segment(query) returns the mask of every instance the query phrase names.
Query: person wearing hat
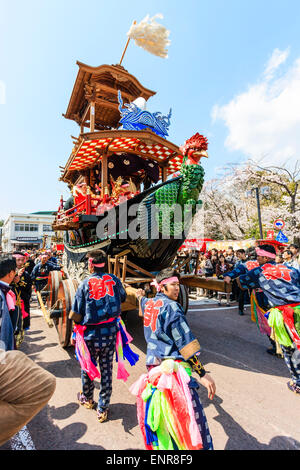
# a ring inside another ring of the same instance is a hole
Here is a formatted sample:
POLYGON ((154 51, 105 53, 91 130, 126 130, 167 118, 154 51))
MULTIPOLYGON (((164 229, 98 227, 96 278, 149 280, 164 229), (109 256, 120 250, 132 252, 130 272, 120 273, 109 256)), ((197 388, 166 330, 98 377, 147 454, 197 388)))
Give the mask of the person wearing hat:
POLYGON ((282 264, 276 264, 276 249, 271 245, 262 245, 256 248, 258 266, 247 273, 240 276, 237 280, 239 286, 243 289, 253 289, 260 288, 264 295, 267 305, 265 315, 259 319, 262 323, 266 319, 267 323, 262 326, 267 330, 269 326, 270 334, 280 344, 284 357, 286 363, 290 372, 292 380, 288 382, 288 388, 295 393, 300 394, 300 299, 300 272, 293 267, 282 264))
POLYGON ((140 304, 140 314, 143 318, 144 326, 144 334, 147 345, 146 367, 148 371, 147 375, 143 374, 130 390, 137 398, 138 420, 144 439, 146 449, 171 450, 196 450, 200 449, 213 450, 213 445, 206 418, 197 391, 198 383, 192 376, 193 371, 199 375, 201 384, 208 389, 208 398, 213 400, 216 390, 215 382, 206 371, 199 358, 201 348, 199 343, 191 331, 181 306, 177 301, 180 289, 180 275, 171 268, 166 268, 159 273, 152 284, 156 287, 157 293, 154 298, 146 298, 143 291, 139 289, 136 294, 140 304))

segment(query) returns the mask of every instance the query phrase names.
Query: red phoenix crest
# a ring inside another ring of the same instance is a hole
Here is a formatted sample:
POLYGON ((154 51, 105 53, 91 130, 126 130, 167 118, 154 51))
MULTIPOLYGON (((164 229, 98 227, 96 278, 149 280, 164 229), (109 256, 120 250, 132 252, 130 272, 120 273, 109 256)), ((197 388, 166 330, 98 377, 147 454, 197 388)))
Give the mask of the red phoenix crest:
POLYGON ((291 270, 286 266, 282 264, 275 265, 271 264, 266 264, 262 266, 263 273, 266 279, 268 280, 273 279, 271 280, 282 279, 289 282, 291 281, 291 277, 290 274, 291 270))
POLYGON ((151 300, 147 301, 145 305, 144 314, 144 326, 147 327, 150 325, 152 331, 154 332, 156 329, 157 318, 159 314, 160 310, 160 309, 163 305, 163 300, 159 299, 155 301, 151 299, 151 300))
POLYGON ((89 284, 89 298, 92 299, 98 300, 108 295, 112 297, 114 297, 114 292, 113 287, 116 283, 115 282, 112 278, 111 276, 106 274, 102 278, 92 277, 89 281, 88 286, 89 284))

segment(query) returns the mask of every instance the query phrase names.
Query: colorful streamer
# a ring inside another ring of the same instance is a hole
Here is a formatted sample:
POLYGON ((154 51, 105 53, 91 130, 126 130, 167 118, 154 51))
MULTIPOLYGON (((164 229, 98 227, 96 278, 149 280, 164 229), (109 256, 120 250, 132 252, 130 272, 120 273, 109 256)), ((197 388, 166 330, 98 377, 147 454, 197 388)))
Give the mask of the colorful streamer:
POLYGON ((189 387, 191 371, 187 363, 180 363, 171 359, 163 360, 162 365, 154 367, 146 374, 142 375, 138 381, 134 383, 130 389, 131 393, 137 396, 137 411, 139 424, 143 435, 146 449, 153 450, 198 450, 203 448, 202 437, 195 416, 195 412, 189 387))
POLYGON ((265 316, 266 312, 259 305, 256 297, 254 289, 251 294, 251 319, 255 321, 256 321, 258 327, 261 333, 270 336, 271 334, 271 328, 269 323, 265 316))
MULTIPOLYGON (((127 381, 129 374, 125 367, 124 360, 127 360, 133 367, 139 359, 139 355, 133 352, 130 347, 129 344, 133 339, 127 331, 124 323, 120 317, 117 318, 118 326, 118 330, 116 338, 116 360, 118 364, 117 375, 117 379, 127 381)), ((84 332, 87 327, 77 324, 74 325, 75 341, 75 351, 77 359, 80 363, 82 369, 87 372, 91 380, 93 380, 98 377, 100 378, 100 374, 96 366, 92 361, 89 351, 84 339, 84 332)), ((111 317, 111 319, 101 322, 95 325, 110 323, 116 319, 111 317)))

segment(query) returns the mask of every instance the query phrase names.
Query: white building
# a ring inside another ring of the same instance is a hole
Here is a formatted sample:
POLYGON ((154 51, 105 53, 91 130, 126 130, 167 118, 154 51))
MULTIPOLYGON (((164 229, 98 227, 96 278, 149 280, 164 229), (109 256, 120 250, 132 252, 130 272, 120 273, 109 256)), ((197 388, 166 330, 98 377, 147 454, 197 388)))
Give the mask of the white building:
POLYGON ((55 234, 52 229, 52 225, 54 218, 53 212, 35 212, 37 213, 25 214, 13 213, 9 215, 7 219, 6 219, 2 228, 2 252, 8 252, 25 249, 27 250, 36 249, 40 249, 43 245, 44 240, 45 242, 45 248, 51 248, 51 241, 55 234))

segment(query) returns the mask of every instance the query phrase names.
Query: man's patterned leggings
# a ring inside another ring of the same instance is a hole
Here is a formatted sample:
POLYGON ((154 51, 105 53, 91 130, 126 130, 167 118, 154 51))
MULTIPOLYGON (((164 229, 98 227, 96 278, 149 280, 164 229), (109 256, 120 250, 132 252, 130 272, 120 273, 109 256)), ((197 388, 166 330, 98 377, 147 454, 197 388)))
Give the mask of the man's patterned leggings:
MULTIPOLYGON (((101 377, 99 399, 98 404, 98 408, 101 413, 109 407, 112 390, 112 377, 113 361, 116 343, 116 334, 109 336, 102 336, 100 341, 96 340, 85 340, 86 343, 91 355, 91 358, 95 364, 99 365, 101 377)), ((82 390, 83 394, 88 400, 93 399, 94 390, 95 386, 93 382, 85 371, 81 370, 82 390)))
POLYGON ((300 387, 300 351, 295 347, 286 347, 281 345, 281 348, 283 352, 285 362, 290 372, 293 383, 300 387))

